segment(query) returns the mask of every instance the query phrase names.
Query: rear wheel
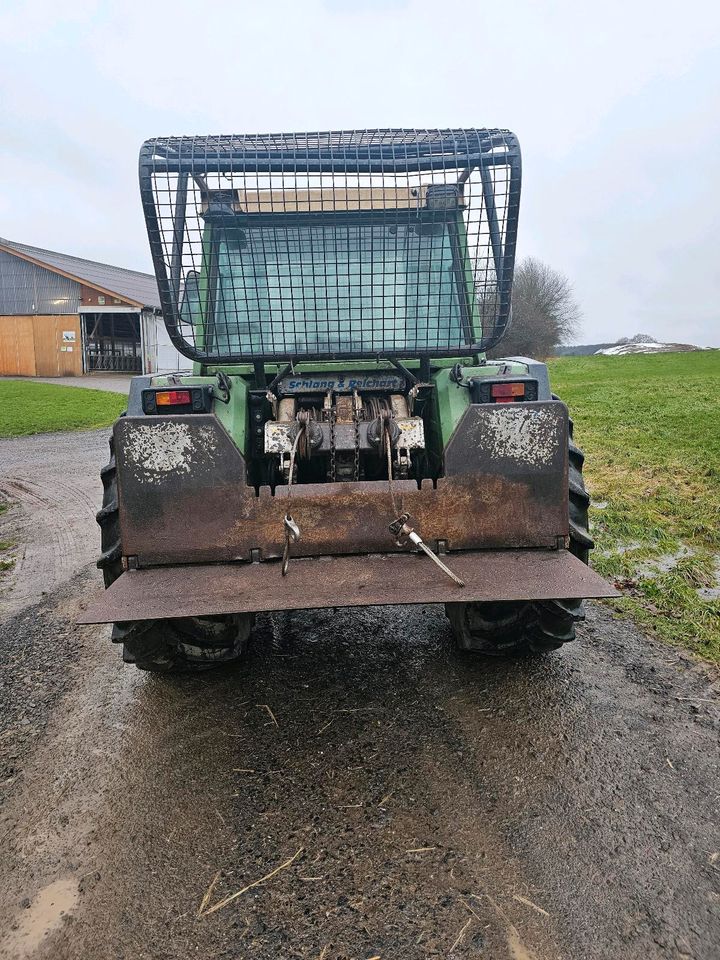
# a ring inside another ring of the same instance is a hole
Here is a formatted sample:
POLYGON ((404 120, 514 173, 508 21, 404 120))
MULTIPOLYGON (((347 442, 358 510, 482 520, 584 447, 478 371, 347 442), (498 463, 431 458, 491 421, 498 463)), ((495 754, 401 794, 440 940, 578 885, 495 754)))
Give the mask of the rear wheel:
MULTIPOLYGON (((206 669, 238 660, 246 650, 253 623, 252 614, 221 616, 193 617, 125 622, 113 624, 112 640, 122 644, 124 661, 134 663, 140 669, 156 672, 177 672, 206 669)), ((117 477, 113 437, 110 441, 110 462, 100 471, 103 488, 103 505, 96 518, 101 530, 101 554, 96 565, 102 570, 106 589, 123 573, 117 493, 117 477)))
MULTIPOLYGON (((581 599, 557 599, 545 601, 525 602, 460 603, 446 604, 446 613, 452 627, 456 645, 461 650, 493 656, 516 656, 556 650, 575 637, 575 623, 584 618, 584 605, 581 599)), ((573 421, 569 420, 569 513, 570 551, 587 565, 593 544, 588 528, 588 510, 590 499, 585 487, 582 475, 584 456, 573 440, 573 421)))

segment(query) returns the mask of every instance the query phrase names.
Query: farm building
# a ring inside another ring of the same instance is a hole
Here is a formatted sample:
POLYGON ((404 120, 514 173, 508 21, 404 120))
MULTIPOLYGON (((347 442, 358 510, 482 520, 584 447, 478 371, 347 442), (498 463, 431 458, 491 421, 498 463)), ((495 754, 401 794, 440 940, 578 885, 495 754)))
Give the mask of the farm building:
POLYGON ((50 377, 75 376, 96 372, 155 373, 187 368, 189 364, 171 345, 161 317, 159 295, 154 276, 6 240, 0 238, 0 375, 20 375, 50 377))

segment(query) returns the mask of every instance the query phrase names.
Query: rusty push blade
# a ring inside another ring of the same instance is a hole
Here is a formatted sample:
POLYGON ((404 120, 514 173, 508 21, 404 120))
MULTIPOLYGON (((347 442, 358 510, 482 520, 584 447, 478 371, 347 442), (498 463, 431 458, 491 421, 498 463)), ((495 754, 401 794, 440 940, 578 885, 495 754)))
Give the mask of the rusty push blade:
POLYGON ((454 570, 467 584, 461 589, 447 577, 438 577, 436 567, 422 554, 360 555, 294 559, 291 577, 282 577, 280 562, 267 562, 156 567, 127 571, 87 608, 78 622, 91 623, 235 613, 350 606, 393 605, 479 601, 606 597, 619 596, 618 592, 567 550, 489 550, 460 552, 450 555, 454 570))

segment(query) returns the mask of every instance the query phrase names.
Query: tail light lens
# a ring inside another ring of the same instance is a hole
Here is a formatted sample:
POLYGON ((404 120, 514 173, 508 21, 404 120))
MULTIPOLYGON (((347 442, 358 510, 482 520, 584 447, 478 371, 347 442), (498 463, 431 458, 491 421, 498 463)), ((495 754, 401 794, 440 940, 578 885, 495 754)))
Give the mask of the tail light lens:
POLYGON ((142 391, 142 406, 144 414, 153 416, 162 415, 201 413, 210 413, 213 408, 213 391, 211 385, 202 385, 179 389, 151 388, 142 391))
POLYGON ((525 394, 525 384, 521 382, 513 382, 509 383, 494 383, 491 387, 491 396, 498 402, 511 402, 515 401, 519 398, 524 398, 525 394))
POLYGON ((471 395, 473 403, 505 403, 537 401, 539 389, 537 379, 526 377, 521 377, 514 379, 503 377, 490 378, 476 377, 472 379, 471 395))
POLYGON ((159 391, 155 393, 155 401, 158 406, 167 406, 186 405, 191 403, 191 392, 188 390, 173 390, 169 391, 159 391))

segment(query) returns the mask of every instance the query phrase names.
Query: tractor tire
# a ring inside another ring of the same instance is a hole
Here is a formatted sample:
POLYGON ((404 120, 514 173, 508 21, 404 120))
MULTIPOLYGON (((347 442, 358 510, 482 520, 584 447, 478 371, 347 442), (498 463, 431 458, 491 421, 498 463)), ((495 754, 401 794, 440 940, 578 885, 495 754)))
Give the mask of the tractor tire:
MULTIPOLYGON (((139 669, 154 672, 183 672, 203 670, 238 661, 246 650, 254 619, 252 615, 239 615, 195 617, 123 622, 113 624, 112 641, 123 644, 123 659, 139 669)), ((106 590, 123 572, 117 492, 117 476, 113 436, 109 438, 110 462, 100 471, 103 490, 102 509, 95 515, 101 530, 101 553, 96 565, 102 570, 106 590)))
MULTIPOLYGON (((463 651, 499 657, 521 656, 551 652, 575 638, 575 622, 584 619, 584 601, 576 599, 558 599, 546 601, 516 602, 463 603, 446 604, 446 613, 453 631, 456 647, 463 651)), ((582 476, 584 456, 573 440, 573 420, 569 420, 569 517, 570 551, 587 565, 593 544, 588 527, 588 509, 590 501, 582 476)))

